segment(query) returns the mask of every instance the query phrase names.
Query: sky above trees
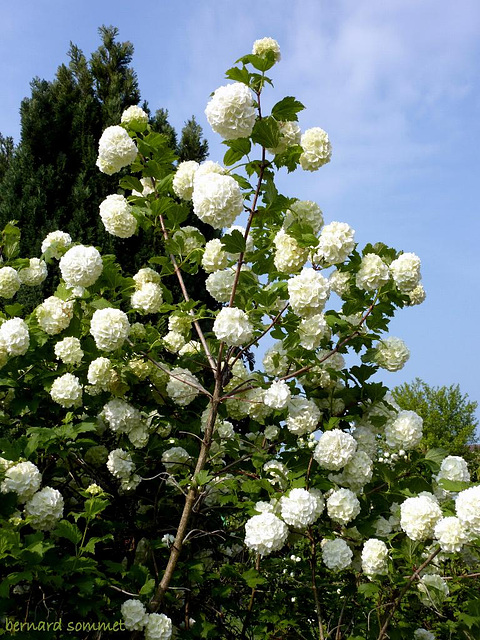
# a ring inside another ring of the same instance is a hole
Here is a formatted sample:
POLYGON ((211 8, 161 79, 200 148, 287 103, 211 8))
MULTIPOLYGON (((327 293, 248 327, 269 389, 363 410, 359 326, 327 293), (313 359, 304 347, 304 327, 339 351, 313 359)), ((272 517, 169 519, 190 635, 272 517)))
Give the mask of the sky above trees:
POLYGON ((404 310, 391 324, 391 333, 405 340, 412 352, 410 360, 402 371, 382 377, 391 387, 419 376, 431 385, 458 384, 474 400, 480 400, 477 372, 480 350, 475 324, 480 312, 480 272, 476 263, 480 227, 478 209, 480 80, 480 6, 476 0, 370 0, 360 3, 353 0, 265 0, 261 4, 249 0, 162 2, 146 0, 136 8, 125 0, 73 3, 51 0, 40 3, 26 0, 20 3, 3 3, 0 49, 1 98, 0 133, 20 140, 19 102, 30 93, 29 83, 35 75, 51 81, 59 64, 66 61, 71 40, 88 55, 99 46, 98 27, 103 24, 118 26, 120 41, 129 40, 135 45, 134 64, 143 100, 169 110, 169 121, 178 131, 194 113, 208 138, 212 160, 221 160, 225 149, 208 125, 203 112, 210 93, 225 82, 224 73, 238 57, 249 52, 255 39, 270 35, 279 41, 283 59, 272 71, 276 89, 264 92, 267 107, 286 95, 293 95, 307 106, 300 116, 301 129, 319 125, 329 132, 333 147, 333 161, 316 174, 284 175, 279 186, 288 195, 317 201, 327 222, 344 220, 356 229, 359 245, 379 241, 420 255, 427 300, 422 306, 404 310))

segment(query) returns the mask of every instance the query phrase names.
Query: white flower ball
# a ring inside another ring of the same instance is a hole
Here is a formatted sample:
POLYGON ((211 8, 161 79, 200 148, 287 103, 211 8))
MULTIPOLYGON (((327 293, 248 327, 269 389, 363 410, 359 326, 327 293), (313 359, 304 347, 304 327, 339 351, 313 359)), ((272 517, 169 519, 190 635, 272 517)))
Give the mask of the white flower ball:
POLYGON ((288 536, 288 528, 282 520, 272 513, 264 512, 258 515, 252 517, 245 523, 245 543, 248 548, 259 554, 263 557, 281 549, 284 545, 288 536))
POLYGON ((390 278, 390 275, 388 267, 381 258, 381 257, 372 253, 370 253, 363 256, 360 266, 356 276, 356 286, 360 289, 367 291, 374 291, 380 288, 388 282, 390 278))
POLYGON ((423 541, 433 537, 434 528, 437 523, 442 517, 442 512, 437 502, 433 499, 425 495, 416 497, 408 498, 401 504, 400 512, 401 512, 400 524, 402 529, 411 540, 418 541, 423 541))
POLYGON ((425 301, 426 297, 426 293, 423 286, 420 282, 412 291, 408 292, 409 299, 409 306, 413 306, 421 304, 425 301))
POLYGON ((185 406, 191 403, 199 393, 198 387, 200 384, 197 378, 189 370, 181 368, 173 368, 166 387, 167 395, 177 404, 181 406, 185 406))
POLYGON ((418 628, 414 633, 414 640, 435 640, 435 635, 431 632, 423 628, 418 628))
POLYGON ((213 326, 213 330, 217 338, 223 341, 229 346, 239 346, 251 340, 253 336, 253 328, 248 319, 247 315, 242 309, 226 307, 221 309, 216 318, 213 326))
POLYGON ((100 171, 108 175, 112 175, 135 160, 137 155, 137 149, 134 142, 123 127, 116 125, 114 126, 106 127, 99 141, 99 152, 96 164, 100 171))
POLYGON ((131 297, 131 305, 133 309, 148 314, 158 313, 163 303, 163 293, 160 285, 152 282, 147 282, 139 289, 134 292, 131 297))
POLYGON ((132 207, 128 202, 124 196, 117 194, 108 195, 100 205, 100 217, 104 225, 107 232, 117 237, 124 238, 129 238, 135 233, 137 226, 136 218, 132 214, 132 207))
POLYGON ((67 373, 57 378, 56 378, 51 387, 50 394, 53 401, 66 408, 80 406, 82 402, 82 386, 79 379, 75 376, 69 373, 67 373))
POLYGON ((288 475, 288 470, 284 464, 277 460, 270 460, 264 464, 263 469, 268 475, 268 481, 274 486, 279 484, 282 488, 286 483, 286 479, 288 475))
POLYGON ((286 408, 289 403, 291 397, 291 393, 289 388, 285 381, 274 381, 269 388, 265 391, 264 398, 264 403, 269 407, 273 409, 280 410, 286 408))
POLYGON ((440 545, 442 551, 449 553, 456 553, 460 552, 463 546, 468 540, 468 536, 464 526, 459 518, 451 516, 442 519, 435 525, 434 534, 436 539, 440 545))
POLYGON ((355 492, 357 493, 362 491, 363 487, 371 480, 373 473, 373 461, 366 452, 357 450, 353 456, 343 469, 342 472, 338 478, 338 482, 342 485, 345 485, 355 492))
POLYGON ((40 488, 42 476, 37 467, 32 463, 27 461, 14 464, 6 469, 4 479, 0 486, 0 492, 3 493, 13 492, 17 493, 18 501, 23 503, 30 499, 40 488))
POLYGON ((449 594, 449 589, 447 584, 441 576, 437 574, 427 574, 421 577, 417 585, 421 602, 426 606, 438 608, 449 594))
POLYGON ((50 487, 44 487, 33 496, 25 505, 25 515, 31 518, 30 524, 35 529, 48 531, 54 528, 58 520, 62 519, 64 504, 63 499, 59 491, 50 487))
POLYGON ((326 500, 328 516, 334 521, 340 524, 345 525, 357 517, 361 509, 359 500, 353 492, 348 489, 342 489, 335 490, 326 500))
POLYGON ((132 631, 142 631, 148 620, 148 613, 147 613, 144 605, 138 600, 131 599, 124 602, 121 606, 121 612, 126 629, 132 631))
POLYGON ((408 360, 410 356, 410 352, 405 343, 399 338, 392 336, 380 341, 376 347, 375 361, 380 367, 392 372, 402 369, 405 364, 408 360))
POLYGON ((305 489, 297 488, 290 491, 288 497, 283 495, 280 500, 281 518, 289 525, 298 529, 302 529, 314 523, 318 518, 323 510, 324 504, 320 493, 320 498, 305 489))
POLYGON ((29 261, 29 267, 21 269, 18 273, 21 283, 27 286, 38 286, 44 281, 48 273, 45 261, 38 258, 31 258, 29 261))
POLYGON ((101 416, 112 430, 113 431, 119 433, 128 433, 142 424, 142 420, 140 411, 122 399, 118 398, 114 398, 104 405, 101 416))
POLYGON ((390 264, 390 269, 392 277, 396 285, 400 292, 405 293, 411 292, 419 285, 421 277, 420 269, 421 265, 420 257, 413 253, 403 253, 395 260, 390 264))
POLYGON ((207 279, 205 285, 208 292, 217 302, 225 303, 229 301, 231 294, 235 278, 235 269, 227 269, 220 271, 216 271, 210 274, 207 279))
POLYGON ((349 292, 350 288, 350 272, 341 272, 336 269, 329 276, 330 289, 336 293, 341 299, 349 292))
POLYGON ((130 454, 122 449, 115 449, 109 453, 107 461, 107 468, 115 477, 122 480, 127 479, 133 474, 135 467, 130 454))
POLYGON ((275 155, 283 153, 290 147, 296 145, 300 145, 301 139, 301 130, 298 124, 292 121, 286 121, 284 122, 280 121, 277 123, 280 136, 277 146, 272 148, 268 148, 267 151, 272 154, 275 155))
POLYGON ((314 262, 327 266, 342 263, 346 260, 355 247, 355 242, 354 238, 355 232, 347 223, 337 222, 335 221, 323 227, 319 239, 319 243, 315 250, 313 257, 314 262))
POLYGON ((169 331, 163 338, 163 343, 166 349, 172 353, 177 353, 185 346, 186 342, 185 338, 183 334, 176 331, 169 331))
POLYGON ((94 338, 97 348, 106 351, 113 351, 122 346, 130 331, 130 325, 127 316, 123 311, 113 308, 96 309, 92 317, 90 325, 90 333, 94 338))
POLYGON ((255 41, 253 45, 252 52, 254 55, 263 56, 268 52, 270 52, 274 54, 275 63, 276 62, 280 61, 281 57, 280 47, 277 41, 270 37, 266 37, 255 41))
POLYGON ((25 355, 29 348, 30 340, 29 333, 27 325, 23 319, 16 317, 4 322, 0 327, 0 344, 9 356, 18 356, 25 355))
POLYGON ((371 459, 376 459, 378 448, 377 437, 376 432, 369 427, 364 425, 358 425, 353 432, 353 436, 357 442, 357 451, 364 451, 371 459))
POLYGON ((470 475, 466 461, 461 456, 447 456, 442 462, 438 473, 435 479, 439 482, 443 479, 452 481, 469 482, 470 480, 470 475))
POLYGON ((256 112, 252 95, 249 88, 244 84, 238 82, 217 88, 207 105, 205 112, 208 121, 213 130, 223 138, 229 140, 250 137, 256 120, 256 112))
POLYGON ((78 245, 68 250, 60 260, 59 266, 63 278, 67 286, 72 287, 78 286, 85 287, 93 285, 101 274, 103 270, 103 263, 100 253, 93 246, 87 247, 82 245, 78 245))
POLYGON ((227 256, 220 239, 214 239, 207 242, 202 259, 202 268, 208 273, 219 271, 225 269, 228 263, 227 256))
POLYGON ((176 195, 180 198, 188 201, 192 199, 194 184, 194 177, 200 165, 195 161, 187 161, 179 163, 173 179, 173 189, 176 195))
POLYGON ((196 179, 192 198, 193 202, 194 212, 200 220, 216 229, 220 229, 231 226, 239 214, 243 211, 244 205, 243 196, 236 180, 230 176, 216 173, 208 173, 203 176, 196 179))
POLYGON ((180 469, 185 467, 191 457, 189 453, 185 449, 181 447, 173 447, 163 452, 162 457, 162 462, 165 466, 168 471, 172 471, 180 469))
POLYGON ((195 173, 193 183, 194 181, 194 189, 198 181, 199 181, 208 174, 217 173, 215 174, 223 175, 227 173, 224 167, 218 163, 211 161, 206 161, 201 163, 195 173))
POLYGON ((55 344, 54 350, 56 357, 66 364, 79 364, 84 356, 84 352, 81 348, 80 340, 74 337, 67 337, 55 344))
POLYGON ((37 307, 35 311, 38 322, 43 331, 51 335, 56 335, 68 327, 73 316, 73 301, 65 301, 55 296, 51 296, 43 301, 43 303, 37 307))
POLYGON ((125 124, 138 123, 148 124, 148 115, 143 109, 136 105, 132 105, 125 109, 122 114, 121 119, 121 123, 125 124))
POLYGON ((308 258, 308 248, 304 248, 300 247, 295 239, 287 233, 284 229, 280 229, 274 237, 274 242, 276 249, 274 257, 274 264, 277 270, 283 273, 297 273, 304 265, 308 258))
POLYGON ((64 252, 71 244, 72 240, 69 234, 58 230, 48 233, 43 241, 41 247, 42 254, 43 254, 49 251, 52 258, 60 259, 64 252))
POLYGON ((353 436, 339 429, 333 429, 322 434, 314 451, 314 457, 320 466, 326 469, 333 470, 338 470, 345 466, 353 457, 357 448, 357 443, 353 436))
POLYGON ((135 284, 136 289, 141 289, 145 284, 149 283, 160 284, 161 280, 160 274, 154 270, 148 267, 144 268, 141 268, 133 277, 135 284))
POLYGON ((153 613, 148 615, 148 620, 145 629, 145 640, 169 640, 172 636, 172 621, 164 614, 153 613))
POLYGON ((313 350, 318 348, 324 339, 329 339, 331 335, 331 331, 327 323, 323 313, 319 313, 306 318, 302 319, 298 328, 298 333, 300 340, 300 344, 304 349, 313 350))
POLYGON ((480 486, 477 485, 460 492, 457 497, 455 503, 455 507, 458 518, 473 536, 480 536, 480 486))
POLYGON ((285 375, 289 364, 286 350, 284 349, 281 341, 278 341, 265 352, 263 359, 263 367, 266 374, 273 377, 276 376, 281 376, 285 375))
POLYGON ((304 268, 300 274, 288 280, 289 301, 293 311, 299 316, 306 317, 317 314, 322 311, 329 296, 329 284, 327 279, 323 277, 320 273, 311 268, 304 268))
POLYGON ((286 425, 289 431, 297 436, 302 436, 317 429, 321 417, 321 413, 316 404, 311 400, 306 399, 299 396, 295 396, 291 400, 288 406, 289 413, 286 420, 286 425))
POLYGON ((383 541, 373 538, 371 538, 365 542, 361 555, 362 561, 362 571, 370 578, 371 578, 377 575, 386 575, 388 568, 388 550, 386 545, 383 541))
POLYGON ((337 538, 333 539, 324 539, 322 542, 322 559, 327 568, 336 571, 340 571, 345 569, 351 565, 353 553, 347 543, 342 538, 337 538))
POLYGON ((319 127, 315 127, 306 130, 301 138, 301 145, 303 152, 300 157, 300 164, 303 170, 316 171, 322 166, 330 161, 332 153, 332 148, 327 133, 319 127))
POLYGON ((21 280, 17 271, 11 267, 8 266, 0 268, 0 296, 4 298, 9 299, 13 297, 17 292, 22 284, 21 280))
POLYGON ((423 419, 416 413, 412 411, 401 410, 393 420, 388 421, 385 427, 385 438, 388 445, 395 449, 400 449, 409 450, 414 448, 421 442, 423 431, 423 419))
POLYGON ((183 249, 179 253, 183 255, 187 255, 194 250, 202 247, 205 243, 205 238, 201 232, 194 226, 187 225, 187 226, 182 227, 173 234, 173 240, 180 244, 183 243, 183 249))
POLYGON ((115 377, 115 373, 111 362, 108 358, 100 357, 91 362, 88 369, 87 377, 89 384, 93 385, 104 391, 108 391, 115 377))
POLYGON ((287 211, 284 222, 284 227, 287 228, 295 222, 311 226, 315 234, 319 232, 322 227, 324 222, 322 212, 318 204, 312 201, 304 200, 298 200, 293 203, 287 211))

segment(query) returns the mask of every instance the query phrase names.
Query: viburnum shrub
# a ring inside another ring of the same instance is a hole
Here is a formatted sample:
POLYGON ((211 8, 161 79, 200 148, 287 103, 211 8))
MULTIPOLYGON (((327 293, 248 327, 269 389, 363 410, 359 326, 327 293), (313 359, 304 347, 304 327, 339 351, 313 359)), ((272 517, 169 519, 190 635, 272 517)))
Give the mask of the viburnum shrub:
MULTIPOLYGON (((1 403, 0 517, 1 611, 5 624, 32 623, 48 637, 65 637, 38 625, 56 622, 122 623, 119 637, 248 639, 477 638, 480 619, 473 583, 480 537, 480 487, 471 484, 466 462, 441 450, 419 453, 423 420, 412 411, 401 411, 374 375, 379 367, 396 372, 410 357, 405 343, 387 332, 395 311, 424 301, 419 257, 376 243, 359 250, 350 224, 329 219, 315 202, 280 194, 274 180, 278 171, 316 171, 331 160, 332 150, 327 133, 317 126, 302 133, 296 119, 304 105, 290 95, 276 102, 269 114, 262 106, 263 90, 272 91, 267 73, 280 58, 280 47, 266 37, 226 73, 230 83, 214 92, 206 108, 207 119, 227 148, 222 163, 177 162, 163 135, 151 131, 143 110, 133 106, 101 136, 97 166, 108 175, 123 170, 118 194, 108 194, 98 209, 107 232, 127 239, 141 227, 158 250, 137 274, 123 275, 113 257, 78 244, 66 234, 54 229, 44 240, 40 259, 18 258, 19 231, 13 223, 4 228, 0 294, 5 300, 0 329, 1 403), (56 291, 26 317, 12 299, 20 287, 39 285, 58 260, 61 279, 56 291), (212 307, 199 303, 183 275, 200 271, 206 272, 212 307), (189 221, 196 217, 222 234, 209 242, 189 221), (166 283, 175 277, 184 298, 175 301, 166 283)), ((85 631, 67 635, 84 639, 85 631)))

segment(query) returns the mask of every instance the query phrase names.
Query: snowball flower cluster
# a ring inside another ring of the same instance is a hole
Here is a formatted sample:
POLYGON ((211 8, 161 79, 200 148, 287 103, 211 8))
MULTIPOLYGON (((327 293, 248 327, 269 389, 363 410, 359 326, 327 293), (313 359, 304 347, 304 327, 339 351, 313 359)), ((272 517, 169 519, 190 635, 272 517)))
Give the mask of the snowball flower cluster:
POLYGON ((333 470, 338 470, 345 466, 353 457, 357 448, 357 443, 353 436, 339 429, 333 429, 322 434, 314 451, 314 457, 320 466, 326 469, 333 470))
POLYGON ((329 277, 329 281, 331 290, 335 292, 338 296, 342 298, 349 291, 350 283, 350 276, 349 272, 342 272, 337 270, 333 270, 329 277))
POLYGON ((447 584, 439 574, 425 574, 419 581, 417 586, 420 599, 424 605, 436 608, 441 605, 444 600, 449 594, 449 589, 447 584))
POLYGON ((384 575, 387 573, 388 565, 388 550, 384 542, 375 538, 371 538, 365 542, 361 555, 362 561, 362 570, 367 576, 371 578, 377 575, 384 575))
POLYGON ((217 338, 223 341, 229 346, 239 346, 251 340, 253 336, 253 328, 246 313, 242 309, 226 307, 221 309, 216 318, 213 326, 213 330, 217 338))
POLYGON ((188 254, 194 250, 202 247, 205 243, 205 239, 203 235, 195 226, 188 225, 181 228, 173 234, 173 240, 177 242, 182 247, 179 251, 180 254, 184 255, 188 254))
POLYGON ((404 342, 399 338, 392 336, 380 341, 376 347, 375 361, 380 367, 392 372, 402 369, 409 358, 410 352, 404 342))
POLYGON ((97 348, 106 351, 112 351, 122 346, 130 331, 130 324, 126 315, 123 311, 113 308, 97 309, 93 314, 90 325, 90 333, 94 338, 97 348))
POLYGON ((421 265, 420 257, 413 253, 403 253, 395 260, 390 264, 390 272, 395 283, 400 292, 405 293, 412 292, 419 284, 421 277, 420 269, 421 265))
POLYGON ((186 369, 179 368, 172 369, 170 377, 166 387, 167 394, 175 403, 181 406, 185 406, 191 403, 199 393, 200 389, 199 388, 200 384, 196 376, 186 369))
POLYGON ((301 130, 298 124, 292 121, 284 121, 286 122, 278 121, 279 141, 276 147, 272 147, 267 149, 268 152, 274 155, 280 154, 286 151, 289 147, 300 144, 301 138, 301 130))
POLYGON ((353 553, 347 543, 342 538, 336 538, 334 539, 325 539, 322 543, 322 558, 325 565, 330 569, 336 571, 340 571, 347 568, 351 564, 353 553))
POLYGON ((140 411, 122 399, 118 398, 114 398, 107 403, 102 409, 101 416, 112 430, 113 431, 119 433, 128 433, 142 425, 142 420, 140 411))
POLYGON ((92 246, 88 247, 82 245, 78 245, 69 249, 61 258, 59 265, 62 276, 67 286, 72 288, 77 286, 86 287, 93 285, 101 274, 103 269, 103 264, 101 256, 97 249, 92 246))
POLYGON ((101 219, 108 233, 117 237, 124 238, 129 238, 136 232, 137 222, 132 213, 132 207, 128 202, 124 196, 117 194, 113 194, 106 197, 99 207, 101 219))
POLYGON ((423 419, 416 413, 412 411, 403 410, 398 413, 397 417, 387 422, 385 429, 385 436, 387 445, 395 449, 402 449, 407 450, 415 448, 421 442, 423 431, 423 419))
POLYGON ((263 56, 269 52, 273 53, 275 62, 278 62, 281 58, 280 46, 277 41, 270 37, 266 37, 261 39, 255 40, 253 45, 252 52, 254 55, 263 56))
POLYGON ((54 349, 56 357, 66 364, 76 364, 80 363, 84 355, 83 351, 81 348, 81 344, 79 339, 74 337, 68 337, 56 343, 54 349))
POLYGON ((298 333, 300 340, 300 345, 306 349, 311 350, 318 348, 323 340, 330 338, 331 332, 324 315, 320 313, 303 319, 302 320, 298 328, 298 333))
POLYGON ((194 184, 194 179, 196 172, 199 167, 199 163, 195 161, 187 161, 179 163, 173 179, 173 189, 176 195, 180 198, 188 201, 192 199, 194 184))
POLYGON ((272 513, 264 512, 258 515, 252 517, 245 523, 245 542, 246 546, 263 557, 282 548, 288 536, 288 528, 282 520, 272 513))
POLYGON ((293 203, 287 211, 284 222, 284 227, 287 228, 295 222, 311 226, 315 234, 319 232, 324 222, 322 212, 318 204, 312 201, 304 200, 298 200, 293 203))
POLYGON ((238 215, 242 212, 244 207, 243 196, 236 180, 230 176, 216 173, 208 173, 203 176, 196 179, 192 198, 193 202, 194 212, 200 220, 216 229, 220 229, 231 226, 238 215))
POLYGON ((324 227, 321 232, 318 245, 315 250, 313 257, 314 262, 327 266, 342 263, 346 260, 355 247, 355 242, 354 238, 355 232, 347 223, 338 222, 334 221, 324 227))
POLYGON ((455 507, 458 518, 467 529, 476 537, 480 536, 480 486, 477 485, 460 492, 455 501, 455 507))
POLYGON ((11 267, 8 266, 0 268, 0 296, 4 298, 9 299, 13 297, 19 289, 21 285, 21 280, 17 271, 11 267))
POLYGON ((135 284, 136 289, 141 289, 145 284, 150 283, 160 284, 161 281, 160 274, 154 270, 148 267, 144 268, 141 268, 133 277, 135 284))
POLYGON ((71 244, 71 237, 68 233, 57 230, 48 234, 43 241, 41 247, 42 254, 49 252, 52 258, 60 259, 64 252, 71 244))
POLYGON ((426 297, 426 293, 424 287, 420 282, 412 291, 408 292, 409 302, 409 306, 413 306, 421 304, 425 301, 426 297))
POLYGON ((100 357, 92 361, 89 365, 87 376, 88 382, 99 389, 105 391, 109 390, 115 376, 115 373, 111 362, 108 358, 100 357))
POLYGON ((303 152, 300 157, 300 164, 303 170, 316 171, 322 166, 330 161, 332 153, 332 148, 327 133, 319 127, 314 127, 305 131, 301 138, 301 145, 303 152))
POLYGON ((220 239, 214 239, 207 242, 205 248, 202 258, 202 266, 205 271, 209 273, 224 269, 228 264, 226 252, 223 250, 223 246, 220 239))
POLYGON ((114 126, 106 127, 99 141, 99 151, 96 163, 100 171, 108 175, 112 175, 133 162, 137 155, 137 149, 134 142, 123 127, 116 125, 114 126))
POLYGON ((256 118, 256 112, 252 95, 249 88, 244 84, 239 82, 223 86, 217 89, 208 103, 205 112, 208 121, 213 130, 226 140, 249 137, 252 132, 256 118))
MULTIPOLYGON (((207 290, 213 298, 219 302, 223 302, 224 303, 229 302, 236 274, 236 269, 232 268, 214 272, 209 275, 206 281, 206 286, 207 290)), ((245 271, 249 270, 248 265, 242 265, 241 271, 245 271)))
POLYGON ((172 636, 172 621, 164 614, 153 613, 148 615, 148 620, 145 629, 145 640, 169 640, 172 636))
POLYGON ((289 431, 295 435, 302 436, 307 433, 313 432, 317 427, 321 417, 321 412, 313 401, 297 396, 292 398, 288 406, 289 412, 286 421, 286 425, 289 431))
POLYGON ((123 111, 121 118, 121 123, 125 124, 138 123, 148 123, 148 115, 143 109, 136 105, 132 105, 123 111))
POLYGON ((16 317, 4 322, 0 327, 0 345, 5 352, 10 356, 17 356, 24 355, 28 350, 30 342, 30 338, 27 325, 23 319, 16 317))
POLYGON ((57 378, 56 378, 51 387, 50 394, 53 401, 66 408, 80 406, 82 402, 82 386, 79 379, 75 376, 69 373, 67 373, 57 378))
POLYGON ((64 503, 63 498, 58 490, 50 487, 44 487, 33 496, 25 505, 25 515, 30 517, 30 523, 33 528, 47 531, 53 529, 57 522, 62 517, 63 513, 64 503))
POLYGON ((44 281, 48 273, 45 261, 38 258, 30 258, 28 267, 21 269, 18 273, 21 282, 27 286, 38 286, 44 281))
POLYGON ((418 628, 414 633, 414 640, 435 640, 435 637, 433 633, 423 628, 418 628))
POLYGON ((264 394, 264 403, 272 409, 281 410, 287 407, 291 397, 291 393, 289 388, 285 381, 274 381, 264 394))
POLYGON ((159 284, 152 282, 146 282, 131 295, 131 305, 133 309, 140 311, 146 314, 158 313, 163 303, 163 292, 161 287, 159 284))
POLYGON ((177 470, 183 468, 187 464, 190 459, 190 455, 184 448, 180 447, 173 447, 163 452, 162 457, 162 462, 165 466, 168 471, 177 470))
POLYGON ((295 528, 302 529, 314 523, 322 513, 324 506, 323 498, 320 492, 315 493, 313 490, 309 491, 301 488, 291 489, 288 496, 283 496, 280 500, 280 504, 281 516, 286 523, 295 528))
POLYGON ((373 461, 366 452, 357 450, 353 456, 343 469, 342 473, 333 479, 340 484, 348 487, 357 493, 361 491, 366 484, 371 480, 373 472, 373 461))
POLYGON ((293 311, 300 316, 310 316, 322 311, 329 296, 329 284, 327 279, 323 277, 320 273, 311 268, 304 268, 300 274, 290 279, 287 284, 289 296, 289 301, 293 311))
POLYGON ((461 456, 447 456, 442 462, 438 473, 435 478, 438 483, 443 479, 452 481, 469 482, 470 480, 470 475, 466 461, 461 456))
POLYGON ((3 493, 13 492, 17 493, 19 502, 24 502, 28 500, 37 492, 40 487, 42 477, 37 467, 32 463, 28 461, 15 464, 6 470, 4 478, 0 486, 0 492, 3 493))
POLYGON ((122 449, 115 449, 109 453, 107 461, 107 468, 115 477, 122 480, 126 480, 133 474, 135 467, 130 454, 122 449))
POLYGON ((288 360, 287 353, 283 346, 282 342, 278 340, 273 346, 266 350, 262 362, 265 373, 270 376, 283 376, 286 372, 288 368, 288 360))
POLYGON ((38 322, 43 331, 51 335, 56 335, 68 327, 73 316, 73 301, 65 301, 55 296, 51 296, 43 301, 43 303, 37 307, 35 311, 38 322))
POLYGON ((276 250, 274 257, 274 263, 277 270, 283 273, 296 273, 303 267, 308 257, 308 248, 304 248, 300 247, 296 240, 281 228, 274 237, 274 242, 276 250))
POLYGON ((451 516, 442 519, 435 525, 434 532, 435 537, 444 552, 451 553, 460 552, 464 544, 469 540, 464 526, 458 517, 451 516))
POLYGON ((359 500, 351 490, 342 488, 332 492, 332 493, 327 500, 327 511, 328 515, 332 520, 341 524, 345 525, 357 517, 361 509, 359 500))
POLYGON ((124 602, 121 606, 121 612, 126 629, 132 631, 141 631, 147 623, 149 615, 146 611, 145 606, 138 600, 131 599, 124 602))
POLYGON ((389 281, 390 275, 388 267, 378 255, 371 253, 367 253, 362 259, 360 266, 356 276, 356 284, 358 288, 367 291, 373 291, 379 289, 389 281))
POLYGON ((401 504, 401 513, 400 524, 402 529, 412 541, 422 541, 433 537, 434 528, 437 523, 442 517, 442 512, 438 504, 433 497, 426 495, 420 495, 420 496, 408 498, 401 504))

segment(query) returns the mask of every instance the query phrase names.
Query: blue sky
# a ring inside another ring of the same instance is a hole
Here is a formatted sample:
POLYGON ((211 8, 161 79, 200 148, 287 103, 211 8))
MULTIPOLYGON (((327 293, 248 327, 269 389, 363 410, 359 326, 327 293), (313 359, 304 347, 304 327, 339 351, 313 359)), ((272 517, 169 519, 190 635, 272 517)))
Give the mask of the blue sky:
POLYGON ((476 321, 480 314, 480 272, 477 265, 479 230, 478 202, 480 118, 480 3, 476 0, 336 0, 265 0, 261 2, 220 0, 146 0, 136 6, 124 0, 68 2, 61 0, 23 1, 3 4, 0 67, 2 86, 0 133, 19 139, 19 106, 22 98, 29 95, 29 81, 35 76, 52 80, 58 65, 64 61, 71 40, 88 55, 100 44, 96 28, 103 24, 118 26, 121 40, 130 40, 135 46, 134 64, 142 94, 152 108, 168 108, 171 123, 178 129, 194 113, 209 140, 212 160, 220 160, 225 149, 209 127, 203 113, 209 94, 224 82, 224 72, 240 56, 249 52, 254 40, 268 35, 279 40, 283 60, 271 70, 276 89, 264 98, 270 105, 286 95, 294 95, 308 107, 299 117, 302 128, 320 126, 329 132, 333 147, 332 163, 316 173, 298 172, 280 178, 284 194, 317 201, 327 221, 346 221, 356 230, 359 243, 380 241, 420 255, 427 300, 423 305, 402 311, 391 325, 391 333, 405 339, 412 356, 402 371, 382 377, 391 386, 418 376, 433 385, 458 383, 471 399, 480 401, 479 377, 480 345, 476 321))

